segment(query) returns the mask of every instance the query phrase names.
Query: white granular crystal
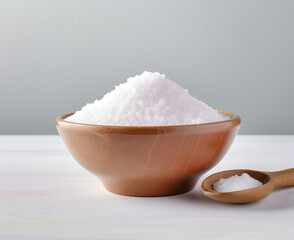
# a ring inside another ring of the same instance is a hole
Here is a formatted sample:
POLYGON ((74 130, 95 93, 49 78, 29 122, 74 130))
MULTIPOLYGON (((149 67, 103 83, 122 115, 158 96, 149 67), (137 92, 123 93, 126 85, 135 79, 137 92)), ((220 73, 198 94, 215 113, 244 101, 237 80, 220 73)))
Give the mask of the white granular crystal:
POLYGON ((146 71, 141 75, 129 78, 125 83, 116 86, 114 90, 108 93, 100 100, 95 100, 93 103, 85 105, 82 109, 66 119, 66 121, 89 124, 106 125, 131 126, 155 126, 196 124, 223 121, 230 118, 221 114, 201 101, 189 95, 188 91, 182 88, 177 84, 166 78, 164 74, 147 72, 146 71))
POLYGON ((213 189, 219 192, 230 192, 243 190, 257 187, 262 185, 263 184, 259 181, 251 177, 246 173, 244 173, 240 176, 236 175, 226 179, 221 178, 219 181, 213 184, 213 189))

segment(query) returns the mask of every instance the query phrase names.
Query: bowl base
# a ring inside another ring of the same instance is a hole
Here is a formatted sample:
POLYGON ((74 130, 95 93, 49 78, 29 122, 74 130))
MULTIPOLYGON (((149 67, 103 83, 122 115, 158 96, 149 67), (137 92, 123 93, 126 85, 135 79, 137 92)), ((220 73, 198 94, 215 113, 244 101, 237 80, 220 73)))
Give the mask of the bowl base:
POLYGON ((116 194, 128 196, 143 197, 154 197, 167 196, 181 194, 191 191, 195 187, 197 180, 195 179, 171 180, 168 181, 164 180, 154 180, 150 181, 150 180, 139 180, 117 181, 102 181, 106 189, 111 192, 116 194))

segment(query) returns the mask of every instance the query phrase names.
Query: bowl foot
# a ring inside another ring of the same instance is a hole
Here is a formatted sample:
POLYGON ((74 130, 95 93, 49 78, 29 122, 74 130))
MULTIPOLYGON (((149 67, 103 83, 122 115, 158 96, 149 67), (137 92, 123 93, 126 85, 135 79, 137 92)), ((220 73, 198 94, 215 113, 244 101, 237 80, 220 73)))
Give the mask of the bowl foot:
POLYGON ((102 180, 103 184, 107 190, 113 193, 121 195, 141 197, 152 197, 167 196, 181 194, 191 191, 195 186, 198 179, 192 179, 170 180, 165 180, 161 179, 153 180, 148 179, 148 180, 141 179, 119 180, 114 181, 108 180, 109 181, 102 180))

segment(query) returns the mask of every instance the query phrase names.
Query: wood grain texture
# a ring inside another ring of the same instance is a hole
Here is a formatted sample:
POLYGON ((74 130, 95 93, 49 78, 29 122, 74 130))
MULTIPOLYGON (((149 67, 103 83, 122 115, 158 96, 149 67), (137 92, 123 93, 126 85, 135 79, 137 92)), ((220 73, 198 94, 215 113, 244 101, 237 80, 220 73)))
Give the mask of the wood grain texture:
POLYGON ((200 183, 208 176, 216 172, 231 169, 254 169, 269 172, 293 167, 294 151, 294 136, 271 136, 237 136, 230 150, 219 164, 203 176, 194 190, 186 194, 168 197, 148 198, 141 198, 120 196, 107 192, 97 178, 87 172, 71 157, 58 136, 0 136, 0 239, 10 240, 37 239, 129 239, 234 239, 294 239, 294 188, 287 188, 275 190, 269 197, 257 203, 241 205, 233 205, 216 202, 203 196, 200 190, 200 183))
POLYGON ((73 113, 62 115, 56 119, 56 125, 59 133, 65 144, 76 160, 88 170, 98 177, 109 191, 122 195, 148 197, 173 195, 187 192, 193 189, 197 181, 202 174, 220 161, 229 148, 238 131, 240 123, 240 117, 232 112, 219 111, 223 114, 230 117, 228 120, 224 121, 201 124, 166 126, 113 126, 97 125, 74 123, 63 120, 73 113))
POLYGON ((274 185, 273 187, 274 189, 284 187, 294 186, 294 168, 290 168, 292 169, 281 170, 283 171, 271 172, 267 174, 270 175, 273 181, 274 185))

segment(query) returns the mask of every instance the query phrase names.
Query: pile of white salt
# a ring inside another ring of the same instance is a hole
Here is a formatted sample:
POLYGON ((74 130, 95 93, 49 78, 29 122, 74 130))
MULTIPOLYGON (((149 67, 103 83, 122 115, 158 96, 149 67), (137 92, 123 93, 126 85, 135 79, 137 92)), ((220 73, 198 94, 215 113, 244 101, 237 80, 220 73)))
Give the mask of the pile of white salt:
POLYGON ((213 184, 213 189, 219 192, 230 192, 243 190, 257 187, 262 185, 263 184, 259 181, 253 178, 246 173, 244 173, 240 176, 236 175, 226 179, 221 178, 219 181, 213 184))
POLYGON ((146 71, 141 75, 129 78, 125 83, 116 86, 114 90, 107 94, 100 100, 95 100, 93 103, 85 105, 82 109, 66 119, 66 121, 89 124, 106 125, 135 126, 152 126, 175 125, 181 125, 196 124, 223 121, 230 118, 221 114, 201 101, 191 96, 188 91, 182 88, 177 84, 166 78, 164 74, 147 72, 146 71))

